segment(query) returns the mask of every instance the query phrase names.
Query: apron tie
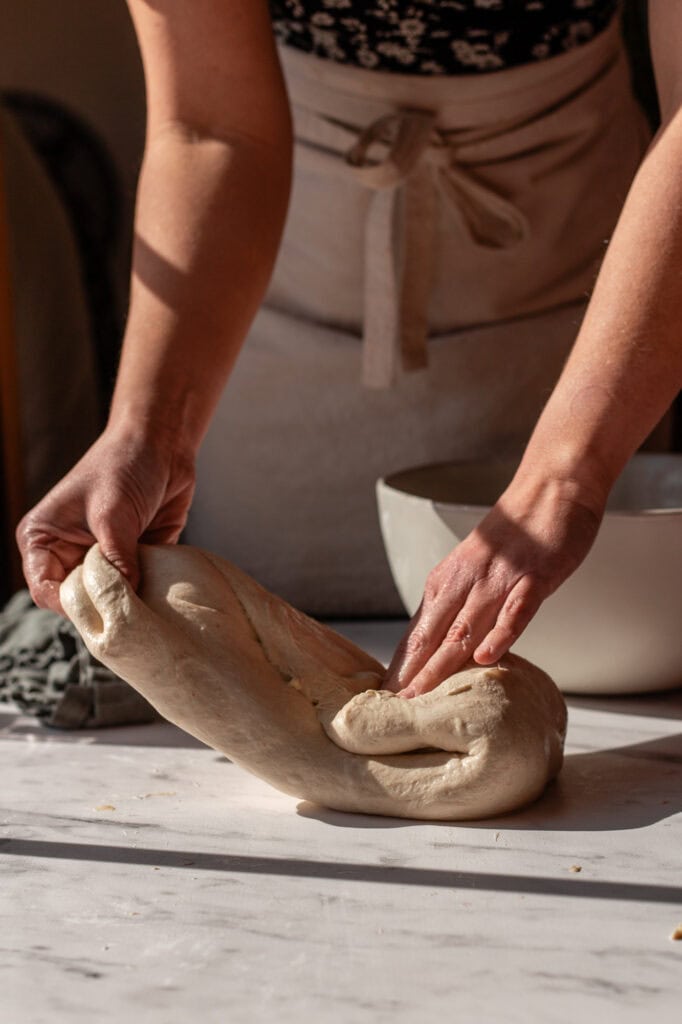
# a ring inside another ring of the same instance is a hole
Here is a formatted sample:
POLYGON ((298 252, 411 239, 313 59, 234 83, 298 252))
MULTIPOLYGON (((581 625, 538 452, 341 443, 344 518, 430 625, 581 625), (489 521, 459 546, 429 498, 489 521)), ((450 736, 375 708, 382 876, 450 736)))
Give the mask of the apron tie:
POLYGON ((372 388, 389 388, 396 377, 398 362, 406 372, 427 366, 428 302, 432 283, 436 224, 436 195, 438 191, 460 218, 472 241, 488 248, 508 248, 526 237, 529 229, 525 216, 508 200, 467 172, 457 160, 457 148, 452 138, 435 127, 436 115, 430 111, 403 110, 380 117, 366 127, 346 153, 345 161, 357 181, 372 191, 365 228, 364 314, 363 331, 363 385, 372 388), (378 145, 386 149, 382 159, 371 159, 370 150, 378 145))

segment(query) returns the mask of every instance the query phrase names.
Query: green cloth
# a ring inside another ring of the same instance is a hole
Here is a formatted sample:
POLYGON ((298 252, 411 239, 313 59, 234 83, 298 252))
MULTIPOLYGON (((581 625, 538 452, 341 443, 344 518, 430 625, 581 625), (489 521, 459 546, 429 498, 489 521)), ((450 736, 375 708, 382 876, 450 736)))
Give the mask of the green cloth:
POLYGON ((155 721, 159 716, 149 703, 131 687, 94 658, 88 651, 72 623, 53 612, 37 608, 25 589, 15 595, 0 613, 0 702, 10 702, 26 713, 37 716, 45 725, 62 729, 93 728, 155 721))

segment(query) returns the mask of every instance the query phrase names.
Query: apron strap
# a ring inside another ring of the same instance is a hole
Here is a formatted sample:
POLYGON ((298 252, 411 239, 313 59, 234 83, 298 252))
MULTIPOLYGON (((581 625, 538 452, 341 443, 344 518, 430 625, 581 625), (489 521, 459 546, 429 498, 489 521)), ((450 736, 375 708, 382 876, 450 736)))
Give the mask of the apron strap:
POLYGON ((363 347, 362 379, 365 387, 386 388, 394 382, 399 361, 405 371, 426 367, 427 310, 433 264, 434 194, 431 171, 421 160, 433 132, 435 119, 432 113, 407 111, 381 117, 367 127, 347 152, 345 160, 357 181, 374 191, 367 214, 365 240, 363 347), (377 143, 388 147, 385 157, 379 161, 371 161, 370 150, 377 143))

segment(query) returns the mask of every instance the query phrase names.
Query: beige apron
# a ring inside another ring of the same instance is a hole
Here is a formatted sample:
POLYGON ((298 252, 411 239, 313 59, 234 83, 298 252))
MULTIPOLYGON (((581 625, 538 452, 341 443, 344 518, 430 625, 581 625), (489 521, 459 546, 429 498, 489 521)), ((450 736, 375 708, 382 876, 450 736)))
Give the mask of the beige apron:
POLYGON ((219 406, 199 458, 197 490, 186 538, 233 560, 287 600, 318 615, 393 614, 402 610, 387 567, 375 509, 374 485, 378 476, 421 462, 520 452, 554 383, 578 329, 597 266, 647 142, 644 119, 634 100, 616 24, 590 43, 557 58, 501 72, 469 77, 420 77, 356 69, 282 47, 281 55, 293 109, 296 136, 295 179, 287 227, 269 291, 219 406))

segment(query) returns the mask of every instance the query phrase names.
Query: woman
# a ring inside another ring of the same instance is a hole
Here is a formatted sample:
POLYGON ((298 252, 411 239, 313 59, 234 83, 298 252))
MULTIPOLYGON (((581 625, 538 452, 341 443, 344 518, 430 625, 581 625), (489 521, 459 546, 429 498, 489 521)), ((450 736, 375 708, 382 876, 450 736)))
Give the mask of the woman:
POLYGON ((372 5, 342 0, 274 4, 290 101, 286 92, 266 0, 128 0, 145 63, 149 128, 139 189, 130 312, 108 428, 75 468, 25 518, 17 531, 27 579, 37 603, 58 609, 58 585, 94 541, 134 585, 137 581, 136 541, 173 543, 181 533, 192 497, 196 454, 214 416, 200 465, 197 523, 188 537, 231 556, 272 586, 295 577, 302 589, 284 595, 310 608, 314 591, 330 588, 332 604, 311 609, 338 612, 333 580, 350 580, 348 593, 368 593, 378 576, 378 539, 368 524, 372 476, 411 463, 523 446, 550 391, 512 484, 483 522, 430 576, 422 604, 392 664, 386 685, 409 696, 428 690, 470 658, 492 664, 510 647, 542 602, 580 563, 594 539, 610 488, 623 465, 668 408, 682 379, 679 268, 682 264, 682 68, 673 42, 682 30, 682 5, 653 3, 650 33, 664 123, 628 187, 644 149, 641 119, 632 100, 614 26, 615 0, 570 0, 560 4, 376 0, 372 5), (597 258, 618 219, 570 358, 552 389, 578 324, 597 258), (281 241, 289 192, 294 114, 296 171, 286 233, 281 241), (251 326, 250 338, 223 398, 223 388, 251 326))

